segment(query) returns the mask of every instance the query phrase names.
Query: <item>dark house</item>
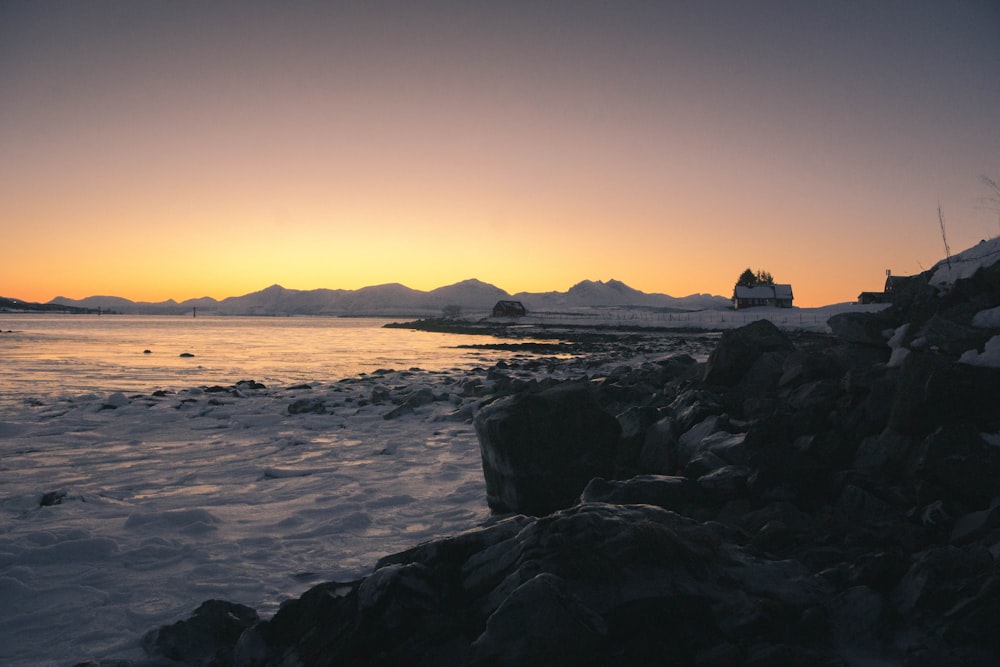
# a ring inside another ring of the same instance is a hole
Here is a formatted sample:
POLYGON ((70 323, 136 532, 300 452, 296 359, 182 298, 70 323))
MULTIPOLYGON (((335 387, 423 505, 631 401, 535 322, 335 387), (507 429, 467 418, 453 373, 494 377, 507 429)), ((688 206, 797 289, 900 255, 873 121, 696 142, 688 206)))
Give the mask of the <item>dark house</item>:
POLYGON ((509 300, 501 300, 496 303, 492 310, 491 317, 522 317, 526 315, 527 311, 521 302, 509 300))
POLYGON ((738 286, 734 287, 733 304, 735 309, 741 309, 750 307, 765 306, 791 308, 793 304, 793 292, 790 284, 774 284, 770 285, 759 285, 754 287, 738 286))
POLYGON ((885 292, 861 292, 858 297, 857 302, 861 304, 886 303, 891 302, 891 297, 885 292))
POLYGON ((907 276, 895 276, 891 274, 891 270, 886 270, 886 280, 883 292, 863 292, 859 294, 857 302, 860 304, 885 303, 889 303, 893 302, 894 292, 910 278, 907 276))

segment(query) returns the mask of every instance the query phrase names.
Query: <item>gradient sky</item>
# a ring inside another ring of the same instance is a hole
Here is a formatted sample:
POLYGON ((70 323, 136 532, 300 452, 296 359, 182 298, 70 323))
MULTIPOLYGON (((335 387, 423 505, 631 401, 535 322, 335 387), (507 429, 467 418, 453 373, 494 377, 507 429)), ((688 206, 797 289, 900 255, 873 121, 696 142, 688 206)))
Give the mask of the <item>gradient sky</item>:
POLYGON ((794 287, 797 306, 814 306, 853 300, 860 291, 881 289, 886 268, 899 275, 920 272, 945 256, 936 211, 942 206, 953 253, 1000 233, 1000 213, 983 206, 983 174, 1000 181, 1000 4, 995 0, 753 0, 385 3, 387 2, 0 1, 0 295, 34 301, 107 294, 148 301, 241 295, 277 283, 291 289, 353 288, 391 282, 426 290, 475 277, 511 292, 564 290, 582 279, 618 279, 645 292, 729 294, 744 268, 763 268, 794 287))

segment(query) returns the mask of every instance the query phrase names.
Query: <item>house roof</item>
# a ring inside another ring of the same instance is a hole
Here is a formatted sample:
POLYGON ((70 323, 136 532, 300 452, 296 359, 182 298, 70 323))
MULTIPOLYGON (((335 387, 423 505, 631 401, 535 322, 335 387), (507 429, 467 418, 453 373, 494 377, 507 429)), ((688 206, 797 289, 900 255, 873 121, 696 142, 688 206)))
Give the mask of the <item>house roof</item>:
POLYGON ((734 298, 741 299, 793 299, 792 288, 790 284, 776 284, 774 285, 759 285, 754 287, 738 286, 735 287, 734 298))
POLYGON ((773 284, 775 298, 782 299, 793 299, 792 287, 790 284, 773 284))

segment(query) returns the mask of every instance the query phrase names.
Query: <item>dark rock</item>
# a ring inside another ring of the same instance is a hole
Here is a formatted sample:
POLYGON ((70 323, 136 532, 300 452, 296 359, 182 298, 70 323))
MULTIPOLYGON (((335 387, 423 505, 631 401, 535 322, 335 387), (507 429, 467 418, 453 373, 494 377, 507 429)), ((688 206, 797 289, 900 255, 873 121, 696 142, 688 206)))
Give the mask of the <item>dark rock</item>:
POLYGON ((305 398, 296 400, 289 405, 287 409, 289 414, 326 414, 326 408, 325 401, 313 398, 305 398))
POLYGON ((972 512, 957 518, 954 523, 950 538, 950 542, 954 544, 966 544, 983 538, 992 532, 1000 529, 1000 499, 994 499, 988 509, 972 512))
POLYGON ((992 336, 989 331, 953 321, 935 312, 914 334, 912 346, 924 350, 940 351, 954 357, 958 357, 967 350, 973 349, 982 350, 986 342, 992 336))
POLYGON ((696 424, 701 422, 711 415, 721 415, 724 411, 718 396, 714 393, 703 390, 690 389, 678 394, 670 405, 676 424, 676 430, 679 434, 689 430, 696 424))
POLYGON ((620 429, 618 422, 598 407, 589 386, 573 383, 566 383, 536 392, 526 392, 501 399, 481 409, 474 421, 481 452, 489 506, 496 512, 517 512, 534 515, 542 515, 575 503, 589 480, 595 477, 611 477, 617 452, 620 429))
POLYGON ((895 395, 888 426, 905 435, 924 436, 943 424, 963 420, 970 421, 983 431, 996 432, 1000 427, 1000 369, 956 363, 943 355, 913 352, 904 361, 900 370, 899 385, 895 395))
POLYGON ((698 478, 697 483, 700 488, 705 491, 707 496, 716 500, 729 500, 745 496, 747 491, 748 470, 745 466, 733 465, 726 465, 698 478))
POLYGON ((572 665, 592 664, 594 653, 605 641, 607 630, 604 619, 570 593, 562 579, 550 573, 540 573, 516 588, 487 619, 485 631, 472 644, 472 662, 478 665, 525 665, 529 664, 572 665))
POLYGON ((266 389, 266 385, 251 379, 249 380, 241 380, 235 383, 234 387, 240 391, 251 390, 259 390, 266 389))
POLYGON ((892 594, 892 602, 898 613, 906 616, 918 611, 933 614, 944 613, 958 602, 967 582, 976 579, 996 569, 995 561, 989 551, 977 544, 963 547, 946 546, 933 548, 916 555, 912 564, 892 594))
POLYGON ((66 491, 50 491, 42 494, 42 495, 39 501, 39 506, 43 507, 47 507, 61 504, 63 499, 67 496, 66 491))
POLYGON ((747 486, 751 496, 765 502, 787 500, 796 502, 799 506, 813 507, 824 498, 829 486, 829 471, 820 464, 790 445, 776 443, 756 449, 750 456, 750 474, 747 480, 747 486))
POLYGON ((662 474, 674 474, 677 470, 677 452, 676 448, 677 436, 675 425, 675 420, 671 417, 666 417, 651 425, 645 432, 641 445, 637 465, 638 470, 643 473, 662 474))
POLYGON ((834 315, 828 319, 827 323, 833 334, 845 342, 855 344, 880 348, 885 348, 886 359, 888 359, 887 337, 884 332, 893 326, 882 313, 869 313, 847 312, 834 315))
POLYGON ((908 468, 912 475, 941 489, 931 493, 941 493, 965 503, 971 508, 982 508, 989 504, 993 498, 1000 494, 1000 448, 987 444, 983 439, 979 430, 967 422, 944 424, 928 436, 911 453, 908 468))
POLYGON ((243 605, 219 600, 208 600, 199 606, 192 617, 147 633, 142 640, 143 648, 151 655, 160 656, 192 666, 220 666, 233 664, 234 648, 242 632, 258 621, 257 611, 243 605))
POLYGON ((855 453, 852 468, 892 474, 900 471, 907 461, 912 445, 910 439, 894 431, 887 429, 876 436, 871 436, 861 441, 855 453))
POLYGON ((698 423, 685 432, 677 439, 676 452, 673 459, 678 470, 683 470, 690 460, 702 450, 703 442, 722 433, 723 438, 729 435, 726 430, 730 425, 728 418, 723 415, 713 415, 698 423))
POLYGON ((179 354, 179 357, 186 358, 191 358, 195 356, 193 353, 184 352, 179 354))
MULTIPOLYGON (((432 403, 436 398, 431 388, 427 387, 414 387, 409 390, 402 399, 397 406, 384 415, 382 419, 390 420, 409 413, 422 406, 432 403)), ((375 393, 373 389, 373 398, 375 393)))
MULTIPOLYGON (((652 506, 587 503, 537 519, 517 517, 440 542, 429 543, 392 558, 364 580, 350 584, 322 584, 282 606, 272 620, 260 623, 242 635, 236 653, 236 665, 295 664, 552 664, 557 665, 660 664, 666 657, 678 664, 695 664, 695 658, 749 655, 763 639, 777 647, 802 628, 801 617, 830 596, 829 587, 795 562, 758 559, 724 540, 722 530, 652 506)), ((793 648, 788 654, 826 664, 833 654, 821 645, 809 649, 793 648)))
POLYGON ((617 504, 639 504, 652 505, 675 511, 680 511, 691 504, 702 500, 701 491, 695 483, 684 477, 652 475, 639 475, 627 480, 605 480, 597 477, 589 482, 581 496, 581 502, 599 502, 617 504))
POLYGON ((724 332, 716 347, 710 355, 705 368, 703 379, 707 385, 732 386, 738 383, 757 361, 767 352, 790 352, 795 349, 788 337, 769 321, 762 319, 742 327, 724 332))
POLYGON ((889 624, 888 604, 884 595, 866 586, 854 586, 840 593, 825 604, 831 634, 842 653, 857 656, 873 662, 882 662, 891 658, 885 650, 886 642, 885 632, 889 624))

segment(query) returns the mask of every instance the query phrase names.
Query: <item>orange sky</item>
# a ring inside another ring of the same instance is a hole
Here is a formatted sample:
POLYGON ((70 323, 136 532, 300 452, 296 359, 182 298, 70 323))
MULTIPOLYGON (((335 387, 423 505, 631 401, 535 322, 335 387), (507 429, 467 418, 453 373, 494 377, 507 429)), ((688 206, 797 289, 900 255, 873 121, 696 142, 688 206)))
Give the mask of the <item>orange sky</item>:
POLYGON ((1000 179, 1000 6, 988 0, 959 3, 888 1, 869 6, 766 0, 762 2, 510 3, 356 3, 37 2, 0 3, 0 295, 34 301, 105 294, 147 301, 242 295, 278 283, 290 289, 349 288, 392 282, 426 290, 474 277, 513 292, 564 290, 582 279, 618 279, 645 292, 729 294, 743 268, 763 268, 794 287, 797 305, 814 306, 854 299, 861 290, 880 289, 887 267, 899 275, 918 272, 944 257, 936 206, 942 205, 953 252, 1000 233, 998 213, 982 207, 982 174, 1000 179))

